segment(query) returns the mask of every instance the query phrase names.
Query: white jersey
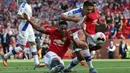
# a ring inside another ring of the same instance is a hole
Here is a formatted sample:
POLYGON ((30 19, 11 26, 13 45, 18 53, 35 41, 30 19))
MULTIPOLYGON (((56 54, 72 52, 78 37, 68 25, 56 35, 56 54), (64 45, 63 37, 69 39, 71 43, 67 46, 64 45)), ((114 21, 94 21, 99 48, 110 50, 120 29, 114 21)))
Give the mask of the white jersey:
MULTIPOLYGON (((32 11, 31 4, 30 6, 27 2, 23 2, 20 6, 18 11, 18 15, 23 15, 21 14, 26 13, 30 19, 31 16, 32 18, 32 11)), ((26 20, 22 20, 22 22, 20 24, 20 29, 25 31, 29 26, 30 28, 30 25, 26 23, 26 20)))
MULTIPOLYGON (((82 14, 82 8, 75 8, 77 9, 73 9, 67 12, 63 13, 63 15, 67 16, 76 17, 80 18, 80 22, 81 21, 83 17, 82 14)), ((68 29, 72 29, 77 27, 76 26, 78 25, 78 23, 71 21, 67 21, 68 25, 68 29)))
MULTIPOLYGON (((30 23, 23 19, 20 20, 22 20, 20 24, 18 30, 19 28, 19 35, 18 40, 19 38, 19 43, 23 45, 27 45, 26 44, 27 41, 31 42, 35 42, 35 38, 33 29, 30 23)), ((30 6, 27 2, 23 2, 20 6, 18 11, 18 15, 23 15, 21 14, 26 13, 30 19, 31 16, 32 18, 32 11, 31 4, 30 6)), ((36 51, 36 49, 32 49, 32 51, 36 51)))

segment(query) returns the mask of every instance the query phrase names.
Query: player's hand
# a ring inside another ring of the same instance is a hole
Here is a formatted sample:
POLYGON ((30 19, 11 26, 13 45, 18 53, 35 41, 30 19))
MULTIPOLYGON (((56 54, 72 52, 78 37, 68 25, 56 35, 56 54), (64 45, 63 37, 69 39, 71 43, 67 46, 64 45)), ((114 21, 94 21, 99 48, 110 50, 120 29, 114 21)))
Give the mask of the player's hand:
POLYGON ((23 13, 23 17, 28 21, 29 21, 28 15, 25 13, 23 13))

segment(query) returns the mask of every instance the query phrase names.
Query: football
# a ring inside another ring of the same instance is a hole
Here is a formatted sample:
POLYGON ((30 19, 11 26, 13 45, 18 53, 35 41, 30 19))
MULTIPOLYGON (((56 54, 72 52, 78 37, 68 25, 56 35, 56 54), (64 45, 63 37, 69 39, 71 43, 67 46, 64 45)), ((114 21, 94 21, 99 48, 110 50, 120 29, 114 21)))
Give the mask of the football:
POLYGON ((93 38, 93 39, 96 43, 97 44, 102 44, 106 41, 106 37, 104 33, 100 32, 97 32, 93 38))

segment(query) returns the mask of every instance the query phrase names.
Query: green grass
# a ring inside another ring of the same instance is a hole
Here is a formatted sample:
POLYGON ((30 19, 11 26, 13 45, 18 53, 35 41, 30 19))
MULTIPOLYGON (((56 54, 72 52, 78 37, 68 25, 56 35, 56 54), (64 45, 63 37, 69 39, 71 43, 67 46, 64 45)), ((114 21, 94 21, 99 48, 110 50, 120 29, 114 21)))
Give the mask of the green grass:
MULTIPOLYGON (((49 69, 48 71, 47 67, 40 68, 36 68, 34 71, 33 67, 33 60, 9 60, 9 65, 8 67, 4 67, 1 60, 0 61, 0 73, 49 73, 49 69)), ((103 60, 93 60, 93 64, 97 70, 98 72, 99 73, 130 73, 130 60, 116 60, 118 59, 114 60, 107 60, 103 59, 105 60, 101 59, 103 60)), ((74 68, 77 70, 77 73, 88 73, 88 67, 81 66, 80 63, 79 65, 74 68)), ((66 60, 65 61, 65 65, 67 66, 70 61, 66 60)), ((42 60, 41 61, 42 63, 42 60)))

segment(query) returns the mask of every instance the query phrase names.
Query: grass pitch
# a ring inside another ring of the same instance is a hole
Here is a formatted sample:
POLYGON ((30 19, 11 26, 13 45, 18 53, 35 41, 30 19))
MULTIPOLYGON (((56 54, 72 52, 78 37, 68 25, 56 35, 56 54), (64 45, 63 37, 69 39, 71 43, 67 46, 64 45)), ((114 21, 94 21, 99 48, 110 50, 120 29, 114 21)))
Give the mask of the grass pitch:
MULTIPOLYGON (((34 70, 34 67, 33 60, 10 60, 9 59, 8 64, 9 62, 8 67, 4 67, 2 63, 2 60, 0 60, 0 73, 49 73, 49 69, 48 71, 47 67, 37 68, 34 70)), ((98 72, 99 73, 130 73, 130 59, 122 60, 115 59, 113 60, 99 59, 101 60, 93 60, 93 64, 97 70, 98 72)), ((75 73, 88 73, 88 67, 86 66, 81 66, 80 64, 78 65, 74 68, 78 71, 75 73)), ((71 60, 64 60, 65 64, 66 67, 70 61, 71 60)), ((73 73, 72 71, 71 73, 73 73)), ((41 61, 42 63, 42 60, 41 61)))

